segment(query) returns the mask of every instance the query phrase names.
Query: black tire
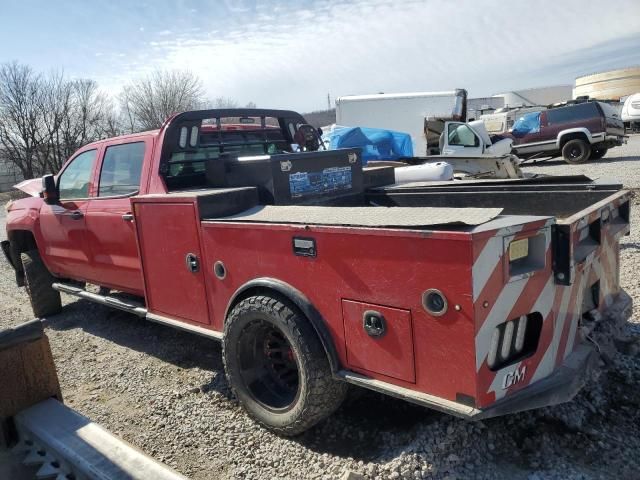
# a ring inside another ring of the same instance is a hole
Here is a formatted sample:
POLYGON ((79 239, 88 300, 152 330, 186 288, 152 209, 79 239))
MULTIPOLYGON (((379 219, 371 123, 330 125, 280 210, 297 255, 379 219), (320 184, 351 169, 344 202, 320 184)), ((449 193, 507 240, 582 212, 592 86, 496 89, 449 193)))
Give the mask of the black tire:
POLYGON ((45 317, 59 313, 62 307, 60 293, 52 288, 51 286, 55 279, 48 270, 44 264, 37 250, 30 251, 21 253, 21 261, 23 266, 25 279, 25 287, 29 296, 34 315, 38 318, 45 317))
POLYGON ((590 159, 599 159, 603 158, 606 154, 608 150, 608 148, 595 145, 591 149, 590 159))
POLYGON ((246 298, 235 306, 228 317, 224 330, 223 357, 228 382, 237 398, 252 418, 262 425, 280 435, 291 436, 300 434, 332 414, 342 404, 348 389, 347 383, 333 379, 327 357, 315 331, 307 319, 295 306, 283 299, 263 295, 246 298))
POLYGON ((562 154, 565 161, 570 164, 581 164, 585 162, 590 158, 591 150, 589 145, 583 139, 574 139, 569 141, 562 147, 562 154))

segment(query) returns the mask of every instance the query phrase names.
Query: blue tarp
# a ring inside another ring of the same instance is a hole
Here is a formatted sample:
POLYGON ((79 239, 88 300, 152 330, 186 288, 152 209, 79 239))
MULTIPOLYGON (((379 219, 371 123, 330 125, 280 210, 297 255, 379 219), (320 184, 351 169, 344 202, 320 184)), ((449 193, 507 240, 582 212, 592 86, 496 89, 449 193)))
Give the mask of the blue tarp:
POLYGON ((393 131, 373 128, 361 127, 337 127, 330 134, 330 149, 347 148, 362 148, 362 160, 364 165, 371 160, 394 160, 403 157, 413 157, 413 150, 411 138, 409 134, 393 131))
POLYGON ((514 124, 512 129, 512 133, 514 137, 521 137, 527 134, 536 133, 540 132, 540 112, 531 112, 524 115, 517 120, 514 124))

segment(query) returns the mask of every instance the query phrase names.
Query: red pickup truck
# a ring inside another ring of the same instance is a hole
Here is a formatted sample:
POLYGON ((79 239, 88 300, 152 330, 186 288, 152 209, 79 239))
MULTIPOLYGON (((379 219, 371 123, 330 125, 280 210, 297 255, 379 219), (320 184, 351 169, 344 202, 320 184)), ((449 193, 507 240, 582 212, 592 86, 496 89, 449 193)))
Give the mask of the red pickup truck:
POLYGON ((20 285, 26 285, 36 317, 53 315, 61 309, 60 291, 135 314, 146 319, 221 340, 227 378, 240 402, 254 419, 282 435, 296 435, 322 420, 341 404, 348 382, 469 419, 485 418, 568 401, 580 389, 596 355, 587 337, 598 324, 628 318, 632 301, 619 285, 619 238, 629 232, 629 194, 615 184, 593 182, 584 176, 395 185, 389 167, 363 168, 359 150, 320 151, 317 133, 299 114, 287 111, 251 109, 184 112, 169 119, 160 130, 99 141, 81 148, 55 177, 45 175, 41 194, 8 205, 7 240, 1 245, 20 285), (86 282, 102 288, 85 289, 86 282))

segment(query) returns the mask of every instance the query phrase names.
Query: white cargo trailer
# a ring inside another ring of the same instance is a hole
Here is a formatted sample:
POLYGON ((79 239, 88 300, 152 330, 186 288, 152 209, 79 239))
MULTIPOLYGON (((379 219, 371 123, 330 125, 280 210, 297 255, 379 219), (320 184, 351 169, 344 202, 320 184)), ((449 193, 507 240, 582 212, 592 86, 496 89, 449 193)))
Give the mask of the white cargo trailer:
POLYGON ((430 152, 427 144, 426 129, 426 121, 436 119, 462 121, 466 120, 467 92, 461 88, 452 91, 440 92, 425 92, 347 96, 339 97, 336 101, 336 124, 351 127, 363 127, 378 128, 408 133, 412 139, 414 155, 419 157, 428 155, 435 152, 430 152))

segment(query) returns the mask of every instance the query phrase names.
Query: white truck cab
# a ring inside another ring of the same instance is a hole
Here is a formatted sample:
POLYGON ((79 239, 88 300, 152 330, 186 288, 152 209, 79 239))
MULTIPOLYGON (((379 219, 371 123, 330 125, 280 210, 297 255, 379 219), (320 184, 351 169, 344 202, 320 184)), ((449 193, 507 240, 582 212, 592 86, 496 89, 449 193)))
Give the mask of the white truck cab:
POLYGON ((438 151, 433 147, 430 153, 444 156, 469 157, 498 157, 509 154, 511 150, 512 140, 507 138, 494 143, 491 140, 482 120, 479 120, 468 123, 447 121, 448 122, 434 121, 428 122, 427 131, 427 138, 434 138, 438 134, 438 151))

